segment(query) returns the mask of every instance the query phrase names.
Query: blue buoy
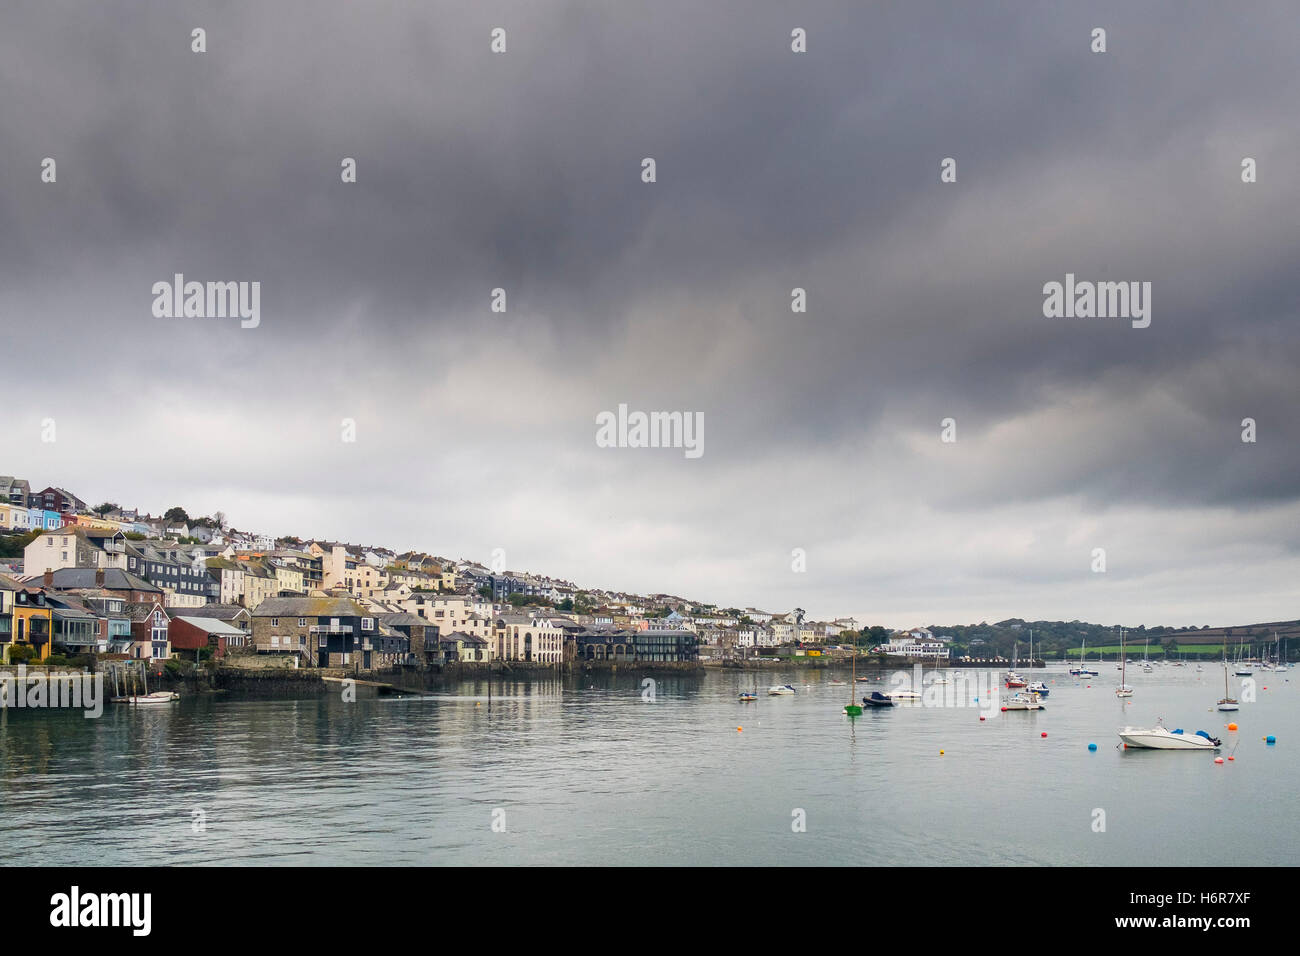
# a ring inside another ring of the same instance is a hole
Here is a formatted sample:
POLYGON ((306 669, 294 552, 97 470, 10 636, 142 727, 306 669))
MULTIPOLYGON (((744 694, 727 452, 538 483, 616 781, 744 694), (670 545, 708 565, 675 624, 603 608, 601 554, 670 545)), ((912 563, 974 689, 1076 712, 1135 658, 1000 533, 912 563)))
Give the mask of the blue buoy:
POLYGON ((1266 738, 1266 743, 1271 745, 1276 743, 1276 739, 1274 735, 1268 735, 1266 738))
POLYGON ((1097 743, 1089 743, 1087 748, 1091 751, 1097 751, 1097 743))

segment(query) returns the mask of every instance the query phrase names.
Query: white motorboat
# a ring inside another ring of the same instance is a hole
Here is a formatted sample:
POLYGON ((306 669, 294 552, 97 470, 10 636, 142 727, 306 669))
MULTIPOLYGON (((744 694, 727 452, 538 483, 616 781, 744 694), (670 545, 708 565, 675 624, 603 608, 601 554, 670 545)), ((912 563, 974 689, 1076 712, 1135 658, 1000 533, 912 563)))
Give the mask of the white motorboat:
POLYGON ((795 689, 790 685, 783 685, 769 687, 768 694, 773 696, 784 695, 792 695, 796 693, 795 689))
POLYGON ((1016 693, 1007 698, 1003 703, 1001 709, 1006 711, 1035 710, 1044 709, 1038 694, 1016 693))
POLYGON ((111 702, 135 705, 156 705, 169 704, 180 699, 180 694, 172 692, 159 691, 141 695, 113 697, 111 702))
POLYGON ((1221 740, 1211 737, 1204 731, 1198 731, 1194 734, 1186 734, 1180 729, 1170 731, 1159 724, 1153 728, 1142 728, 1126 727, 1118 732, 1126 747, 1169 750, 1213 750, 1221 747, 1221 740))
POLYGON ((892 692, 888 695, 890 699, 896 702, 905 701, 918 701, 922 700, 922 694, 912 690, 898 690, 892 692))

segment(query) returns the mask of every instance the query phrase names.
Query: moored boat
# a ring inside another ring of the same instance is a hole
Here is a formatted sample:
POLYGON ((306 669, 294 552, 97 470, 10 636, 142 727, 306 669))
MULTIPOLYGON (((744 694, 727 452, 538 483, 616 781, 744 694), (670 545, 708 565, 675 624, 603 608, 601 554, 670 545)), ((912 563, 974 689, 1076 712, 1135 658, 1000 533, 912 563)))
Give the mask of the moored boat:
POLYGON ((112 703, 122 703, 134 705, 155 705, 168 704, 180 699, 179 693, 163 691, 156 691, 144 695, 122 696, 111 698, 112 703))
POLYGON ((1036 710, 1044 709, 1038 694, 1017 693, 1012 695, 1003 702, 1001 709, 1005 711, 1036 710))
POLYGON ((795 689, 790 684, 785 685, 773 686, 768 689, 768 694, 773 696, 784 695, 792 695, 796 693, 795 689))
POLYGON ((1194 734, 1185 734, 1180 728, 1171 732, 1158 723, 1155 728, 1142 728, 1126 727, 1119 731, 1119 735, 1127 747, 1169 750, 1213 750, 1221 746, 1221 740, 1211 737, 1204 731, 1198 731, 1194 734))
POLYGON ((890 696, 882 694, 878 691, 873 691, 870 695, 862 698, 864 705, 874 707, 885 707, 894 706, 895 702, 890 696))

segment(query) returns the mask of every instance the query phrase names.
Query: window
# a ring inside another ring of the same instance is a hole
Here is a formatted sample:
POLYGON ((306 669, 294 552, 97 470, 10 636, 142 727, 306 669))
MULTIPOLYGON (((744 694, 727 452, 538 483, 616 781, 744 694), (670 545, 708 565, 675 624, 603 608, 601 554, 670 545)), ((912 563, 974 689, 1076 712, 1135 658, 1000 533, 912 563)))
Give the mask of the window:
POLYGON ((361 619, 361 627, 363 631, 373 630, 374 619, 366 617, 361 619))
POLYGON ((273 617, 271 620, 271 626, 273 627, 277 627, 278 625, 278 618, 273 617))
POLYGON ((306 626, 306 618, 300 617, 297 622, 297 624, 300 628, 306 626))

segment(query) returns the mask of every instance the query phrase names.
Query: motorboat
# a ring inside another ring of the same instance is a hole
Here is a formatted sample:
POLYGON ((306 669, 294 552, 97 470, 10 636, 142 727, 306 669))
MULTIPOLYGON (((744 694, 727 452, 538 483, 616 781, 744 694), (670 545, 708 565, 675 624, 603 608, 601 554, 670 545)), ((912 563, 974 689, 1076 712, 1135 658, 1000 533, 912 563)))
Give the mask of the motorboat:
POLYGON ((912 690, 897 690, 888 695, 894 702, 905 701, 918 701, 922 700, 922 694, 912 690))
POLYGON ((172 703, 180 699, 180 694, 173 692, 157 691, 142 695, 122 696, 111 698, 112 702, 143 706, 152 705, 163 705, 172 703))
POLYGON ((1142 728, 1126 727, 1118 733, 1126 747, 1169 750, 1213 750, 1221 747, 1221 740, 1211 737, 1204 731, 1198 731, 1194 734, 1185 734, 1181 728, 1171 731, 1158 724, 1153 728, 1142 728))
POLYGON ((1006 711, 1019 710, 1037 710, 1044 709, 1038 694, 1017 693, 1012 695, 1003 702, 1001 709, 1006 711))
POLYGON ((747 692, 743 692, 738 695, 738 700, 743 701, 754 701, 758 699, 756 694, 747 692))
POLYGON ((795 689, 791 685, 787 684, 788 685, 782 685, 769 687, 768 694, 773 696, 786 695, 792 695, 796 693, 795 689))
POLYGON ((1015 671, 1009 671, 1005 676, 1005 685, 1009 688, 1023 688, 1027 686, 1027 681, 1015 671))
POLYGON ((1049 696, 1050 691, 1042 680, 1030 682, 1027 687, 1027 691, 1036 694, 1041 697, 1049 696))
POLYGON ((890 696, 882 694, 878 691, 873 691, 869 696, 863 697, 863 705, 873 707, 887 707, 894 706, 895 702, 890 696))

